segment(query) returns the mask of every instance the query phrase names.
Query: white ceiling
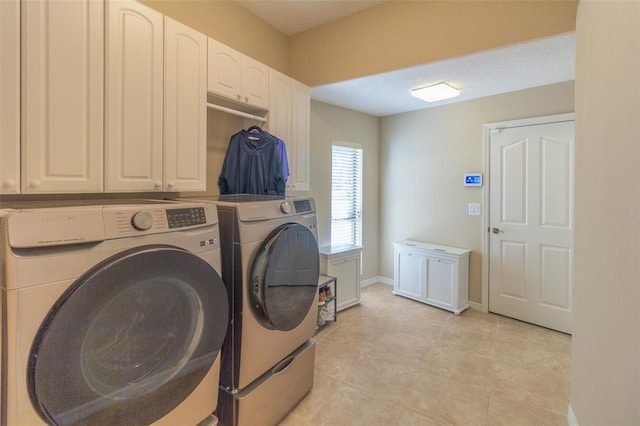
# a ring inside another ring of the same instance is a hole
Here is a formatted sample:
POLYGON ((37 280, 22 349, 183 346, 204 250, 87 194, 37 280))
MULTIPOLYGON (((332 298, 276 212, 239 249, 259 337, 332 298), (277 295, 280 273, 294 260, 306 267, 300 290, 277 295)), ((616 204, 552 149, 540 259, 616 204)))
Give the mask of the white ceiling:
MULTIPOLYGON (((575 80, 575 35, 571 33, 447 60, 311 88, 312 99, 377 116, 389 115, 551 84, 575 80), (449 100, 429 103, 413 98, 410 94, 411 89, 431 85, 443 81, 461 90, 461 95, 449 100)), ((379 4, 387 0, 235 0, 240 4, 287 35, 291 35, 346 16, 379 4)))
POLYGON ((574 80, 575 35, 573 33, 471 55, 356 79, 312 88, 311 93, 312 99, 377 116, 384 116, 509 92, 561 82, 574 80), (410 96, 411 89, 427 86, 442 81, 446 82, 461 90, 461 94, 455 98, 438 102, 428 103, 410 96))

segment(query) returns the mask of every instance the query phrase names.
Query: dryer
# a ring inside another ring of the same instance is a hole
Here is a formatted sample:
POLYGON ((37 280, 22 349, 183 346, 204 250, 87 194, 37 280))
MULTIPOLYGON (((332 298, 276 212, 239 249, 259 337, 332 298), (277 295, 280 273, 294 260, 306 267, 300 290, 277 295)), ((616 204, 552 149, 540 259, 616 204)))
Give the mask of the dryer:
POLYGON ((223 348, 221 379, 221 389, 217 414, 222 425, 273 425, 286 415, 306 394, 312 387, 315 356, 315 341, 312 337, 316 330, 319 264, 316 209, 313 198, 287 198, 275 196, 236 194, 201 199, 215 204, 218 209, 222 243, 222 275, 229 294, 232 319, 223 348))
POLYGON ((209 204, 165 202, 147 200, 111 201, 51 203, 25 203, 3 208, 0 218, 0 267, 2 283, 2 321, 1 424, 13 425, 58 424, 195 425, 203 421, 214 424, 219 380, 220 351, 226 332, 229 318, 227 293, 218 271, 221 266, 217 210, 209 204))

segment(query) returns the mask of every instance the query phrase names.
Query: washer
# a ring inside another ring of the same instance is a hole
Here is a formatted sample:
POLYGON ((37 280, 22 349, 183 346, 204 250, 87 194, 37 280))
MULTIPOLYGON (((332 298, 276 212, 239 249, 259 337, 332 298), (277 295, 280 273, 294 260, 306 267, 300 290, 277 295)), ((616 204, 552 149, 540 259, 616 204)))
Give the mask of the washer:
POLYGON ((198 199, 216 204, 220 220, 223 268, 222 275, 230 297, 232 321, 223 348, 220 395, 217 414, 222 425, 271 425, 277 423, 312 388, 315 353, 315 342, 312 338, 315 332, 319 262, 316 209, 313 198, 292 198, 240 194, 198 199))
POLYGON ((25 203, 2 209, 0 216, 0 267, 2 282, 2 328, 1 423, 11 425, 57 424, 195 425, 201 422, 218 423, 214 413, 218 395, 220 352, 229 321, 227 293, 220 276, 220 243, 216 208, 207 204, 145 200, 109 201, 90 202, 25 203))

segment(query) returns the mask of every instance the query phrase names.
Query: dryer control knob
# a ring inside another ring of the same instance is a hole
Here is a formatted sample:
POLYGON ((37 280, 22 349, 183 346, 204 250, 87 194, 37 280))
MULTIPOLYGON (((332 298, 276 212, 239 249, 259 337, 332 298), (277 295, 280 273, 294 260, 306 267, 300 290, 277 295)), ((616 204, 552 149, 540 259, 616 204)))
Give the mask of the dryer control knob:
POLYGON ((132 216, 131 221, 132 226, 136 229, 141 231, 150 229, 153 223, 153 219, 150 213, 141 211, 143 212, 137 212, 132 216))
POLYGON ((289 203, 285 201, 286 202, 281 203, 280 208, 283 213, 288 214, 291 212, 291 207, 289 203))

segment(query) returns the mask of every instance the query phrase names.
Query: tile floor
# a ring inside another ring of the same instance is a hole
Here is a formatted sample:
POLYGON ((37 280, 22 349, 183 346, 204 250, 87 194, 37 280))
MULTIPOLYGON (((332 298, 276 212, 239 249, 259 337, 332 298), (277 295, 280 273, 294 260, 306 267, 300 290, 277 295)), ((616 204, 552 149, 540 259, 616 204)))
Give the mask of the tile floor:
POLYGON ((332 323, 318 331, 314 388, 281 422, 280 426, 353 425, 403 425, 507 425, 511 426, 566 425, 570 384, 570 336, 495 315, 466 309, 459 317, 449 312, 401 297, 392 295, 392 286, 375 284, 362 289, 362 305, 339 312, 338 323, 332 323))

